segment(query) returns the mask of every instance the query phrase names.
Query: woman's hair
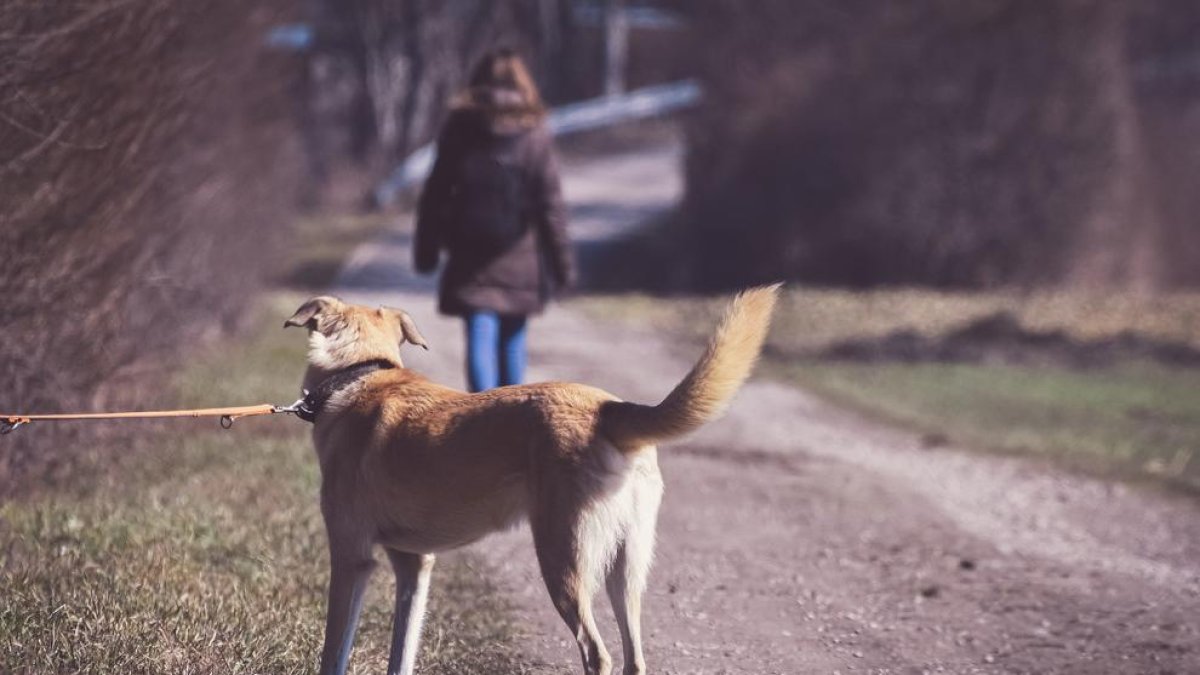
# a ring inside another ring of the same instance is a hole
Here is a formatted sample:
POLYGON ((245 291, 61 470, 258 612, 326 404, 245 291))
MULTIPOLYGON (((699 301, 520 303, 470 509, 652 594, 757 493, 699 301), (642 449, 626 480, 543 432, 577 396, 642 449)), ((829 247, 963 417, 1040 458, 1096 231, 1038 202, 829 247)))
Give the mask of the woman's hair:
POLYGON ((521 58, 511 49, 501 48, 484 55, 472 70, 466 89, 455 98, 454 107, 475 109, 484 112, 493 117, 505 117, 512 121, 539 121, 546 113, 540 94, 532 76, 521 58))

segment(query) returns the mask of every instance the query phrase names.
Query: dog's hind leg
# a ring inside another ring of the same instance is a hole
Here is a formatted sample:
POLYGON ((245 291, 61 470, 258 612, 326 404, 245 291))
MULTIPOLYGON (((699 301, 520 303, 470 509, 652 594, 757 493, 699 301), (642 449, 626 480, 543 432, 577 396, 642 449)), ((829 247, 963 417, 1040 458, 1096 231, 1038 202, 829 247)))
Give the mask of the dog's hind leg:
POLYGON ((645 480, 634 487, 635 506, 633 518, 625 539, 620 545, 607 578, 607 590, 622 638, 624 675, 643 675, 647 672, 641 642, 641 603, 653 554, 654 538, 658 507, 661 500, 662 484, 656 472, 652 480, 645 480))
POLYGON ((544 579, 555 607, 571 631, 579 646, 585 675, 610 675, 612 667, 611 657, 604 645, 594 619, 593 610, 593 599, 598 587, 602 570, 596 570, 588 559, 587 542, 581 540, 578 548, 573 545, 574 535, 569 524, 560 521, 553 523, 532 523, 537 554, 544 579))
POLYGON ((565 574, 566 577, 546 582, 555 606, 575 637, 581 655, 585 675, 611 675, 612 659, 604 644, 594 619, 593 609, 594 585, 590 588, 565 574))
POLYGON ((341 551, 331 543, 331 570, 324 649, 322 653, 320 675, 343 675, 347 667, 366 586, 375 563, 369 553, 341 551))
POLYGON ((418 652, 431 575, 435 559, 434 555, 423 555, 400 552, 388 549, 387 554, 396 576, 396 593, 392 643, 387 671, 388 675, 412 675, 418 652))

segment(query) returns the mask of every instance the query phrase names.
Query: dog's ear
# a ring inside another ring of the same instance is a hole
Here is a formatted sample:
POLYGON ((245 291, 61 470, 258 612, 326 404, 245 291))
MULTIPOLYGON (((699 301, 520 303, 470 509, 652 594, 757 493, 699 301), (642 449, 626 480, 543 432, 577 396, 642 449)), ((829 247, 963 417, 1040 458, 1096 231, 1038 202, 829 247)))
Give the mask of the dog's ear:
POLYGON ((428 351, 429 346, 417 328, 413 319, 405 311, 395 308, 385 307, 380 310, 389 314, 398 322, 403 340, 414 345, 419 346, 428 351))
POLYGON ((319 321, 323 316, 335 311, 341 306, 341 300, 331 296, 321 296, 312 298, 306 302, 284 323, 284 327, 306 327, 314 330, 319 325, 319 321))

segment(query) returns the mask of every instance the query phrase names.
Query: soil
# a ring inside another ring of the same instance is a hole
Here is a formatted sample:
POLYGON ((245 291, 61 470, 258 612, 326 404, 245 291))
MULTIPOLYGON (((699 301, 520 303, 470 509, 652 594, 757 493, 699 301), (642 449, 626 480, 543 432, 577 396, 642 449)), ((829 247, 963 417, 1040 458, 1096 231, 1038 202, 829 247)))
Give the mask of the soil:
MULTIPOLYGON (((918 435, 878 424, 782 384, 762 379, 751 382, 736 398, 726 416, 695 435, 659 451, 667 488, 658 531, 658 553, 645 604, 644 623, 648 665, 657 673, 1200 673, 1200 512, 1195 501, 1163 492, 1086 478, 1034 461, 972 454, 948 445, 931 446, 918 435)), ((566 304, 553 307, 531 327, 530 380, 573 380, 601 386, 628 400, 656 402, 684 375, 697 353, 663 334, 595 322, 566 304)), ((356 252, 343 272, 338 292, 348 299, 403 307, 413 315, 433 349, 408 352, 408 365, 446 384, 462 385, 462 327, 457 320, 435 315, 432 280, 410 274, 407 223, 401 229, 356 252)), ((488 538, 475 546, 526 628, 520 647, 535 673, 577 673, 580 669, 573 639, 552 608, 540 581, 526 528, 488 538)), ((597 199, 613 199, 615 213, 625 192, 647 195, 646 161, 657 157, 663 200, 642 199, 648 213, 655 213, 678 192, 678 153, 652 148, 625 156, 637 172, 620 172, 621 157, 568 163, 566 196, 593 195, 577 219, 604 218, 597 199)), ((618 664, 621 650, 606 603, 600 602, 601 627, 618 664)))

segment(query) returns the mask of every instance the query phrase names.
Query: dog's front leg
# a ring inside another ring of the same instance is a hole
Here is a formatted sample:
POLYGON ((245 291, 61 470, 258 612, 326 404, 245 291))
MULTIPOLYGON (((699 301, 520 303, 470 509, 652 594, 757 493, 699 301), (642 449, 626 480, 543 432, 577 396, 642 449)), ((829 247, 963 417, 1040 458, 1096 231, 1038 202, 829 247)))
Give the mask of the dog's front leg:
POLYGON ((366 586, 375 563, 368 552, 339 550, 331 543, 331 572, 324 648, 322 654, 320 670, 321 675, 344 675, 347 667, 366 586))
POLYGON ((388 549, 387 553, 395 573, 396 581, 395 608, 392 643, 388 667, 388 675, 412 675, 419 646, 430 580, 435 557, 429 554, 425 555, 400 552, 388 549))

